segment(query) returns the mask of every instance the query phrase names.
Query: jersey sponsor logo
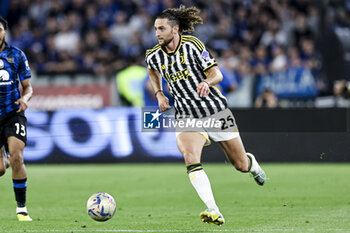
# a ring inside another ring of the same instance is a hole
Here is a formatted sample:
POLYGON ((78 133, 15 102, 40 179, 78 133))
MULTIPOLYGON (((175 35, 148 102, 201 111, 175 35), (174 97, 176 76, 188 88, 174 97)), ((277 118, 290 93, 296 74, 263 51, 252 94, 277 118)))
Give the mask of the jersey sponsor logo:
POLYGON ((0 70, 0 81, 8 81, 10 76, 9 77, 9 73, 5 70, 0 70))
POLYGON ((9 81, 10 77, 9 73, 5 70, 0 70, 0 85, 11 85, 12 83, 12 81, 9 81))
POLYGON ((186 80, 188 79, 188 77, 192 76, 190 72, 189 72, 186 67, 185 69, 181 70, 182 71, 178 71, 175 73, 171 73, 165 72, 165 78, 169 84, 171 82, 176 82, 183 79, 186 80))
POLYGON ((10 63, 14 63, 14 58, 7 58, 7 61, 10 63))

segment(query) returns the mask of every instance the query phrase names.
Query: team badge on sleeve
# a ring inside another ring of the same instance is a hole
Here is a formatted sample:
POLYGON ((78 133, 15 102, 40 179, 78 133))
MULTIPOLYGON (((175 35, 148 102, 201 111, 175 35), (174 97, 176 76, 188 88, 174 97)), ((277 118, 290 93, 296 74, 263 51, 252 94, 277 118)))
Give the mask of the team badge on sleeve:
POLYGON ((25 61, 25 64, 26 70, 30 70, 29 64, 28 61, 25 61))
POLYGON ((209 61, 210 59, 209 53, 205 50, 204 49, 201 55, 206 61, 209 61))

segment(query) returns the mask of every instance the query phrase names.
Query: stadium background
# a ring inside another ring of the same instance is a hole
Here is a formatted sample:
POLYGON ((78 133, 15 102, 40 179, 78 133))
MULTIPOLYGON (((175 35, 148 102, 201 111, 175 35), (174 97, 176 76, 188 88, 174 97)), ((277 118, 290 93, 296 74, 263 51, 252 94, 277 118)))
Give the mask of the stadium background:
MULTIPOLYGON (((33 73, 32 82, 35 91, 27 113, 28 121, 28 143, 24 156, 27 163, 82 163, 183 161, 176 147, 174 134, 164 132, 146 133, 141 131, 143 106, 156 106, 143 60, 145 51, 156 44, 153 27, 154 17, 164 9, 182 4, 198 6, 205 23, 197 26, 193 34, 203 41, 214 54, 224 75, 224 81, 218 86, 228 98, 230 107, 234 113, 247 149, 257 154, 261 162, 281 161, 334 162, 349 161, 349 101, 333 93, 333 85, 338 80, 349 79, 350 55, 350 1, 331 0, 327 1, 299 0, 261 1, 238 1, 222 0, 213 2, 204 0, 193 1, 147 0, 122 1, 102 0, 65 0, 61 1, 27 0, 1 0, 0 14, 9 21, 8 43, 18 47, 26 53, 33 73)), ((225 161, 224 155, 217 155, 218 147, 214 145, 205 149, 203 161, 225 161)))

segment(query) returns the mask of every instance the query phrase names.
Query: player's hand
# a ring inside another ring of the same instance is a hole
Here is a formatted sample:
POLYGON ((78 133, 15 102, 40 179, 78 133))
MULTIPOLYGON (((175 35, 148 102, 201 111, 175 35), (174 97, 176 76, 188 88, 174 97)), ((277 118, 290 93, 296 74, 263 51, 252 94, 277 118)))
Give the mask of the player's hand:
POLYGON ((163 93, 159 93, 157 96, 159 107, 159 108, 162 112, 167 111, 172 108, 171 107, 169 104, 169 100, 163 93))
POLYGON ((16 105, 20 105, 20 108, 16 111, 18 112, 25 111, 28 107, 27 101, 26 101, 21 98, 14 102, 16 105))
POLYGON ((350 96, 350 82, 345 80, 336 80, 334 84, 333 91, 335 96, 340 96, 344 98, 349 98, 350 96))
POLYGON ((209 85, 207 82, 202 81, 202 83, 201 81, 197 87, 197 93, 200 97, 204 97, 208 96, 210 92, 209 85))

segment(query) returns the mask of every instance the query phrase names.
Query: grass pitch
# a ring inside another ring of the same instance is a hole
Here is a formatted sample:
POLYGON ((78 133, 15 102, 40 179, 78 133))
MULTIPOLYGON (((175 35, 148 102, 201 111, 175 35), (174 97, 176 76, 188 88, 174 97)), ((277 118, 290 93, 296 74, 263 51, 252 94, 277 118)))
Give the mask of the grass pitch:
POLYGON ((350 164, 262 164, 269 178, 264 187, 258 186, 249 175, 237 172, 230 164, 204 164, 204 168, 210 178, 217 203, 226 220, 226 224, 221 227, 202 223, 199 218, 199 214, 205 207, 190 184, 184 164, 114 164, 110 165, 27 165, 28 179, 27 206, 33 222, 17 222, 10 170, 0 179, 0 232, 301 232, 350 232, 350 164), (107 222, 95 222, 86 214, 86 202, 91 194, 102 191, 110 193, 117 201, 117 211, 115 216, 107 222))

